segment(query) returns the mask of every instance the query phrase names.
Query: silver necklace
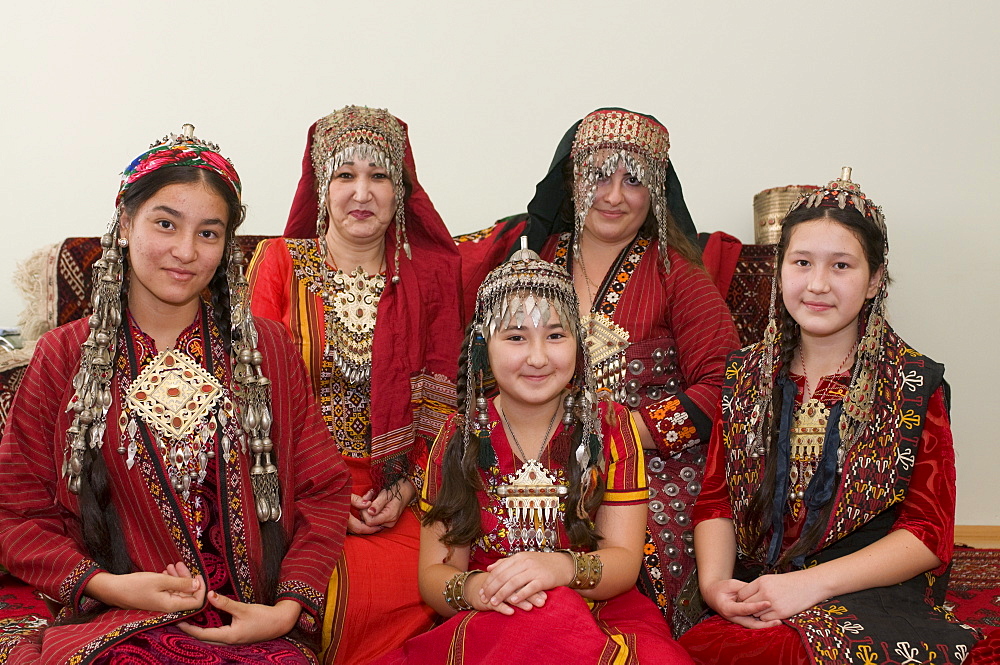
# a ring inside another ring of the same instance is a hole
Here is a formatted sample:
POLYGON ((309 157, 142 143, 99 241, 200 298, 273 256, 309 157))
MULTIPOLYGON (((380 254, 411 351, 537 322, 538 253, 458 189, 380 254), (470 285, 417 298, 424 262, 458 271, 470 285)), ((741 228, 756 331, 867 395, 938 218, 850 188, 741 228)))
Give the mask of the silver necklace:
POLYGON ((521 456, 524 462, 535 460, 540 456, 545 447, 548 442, 550 437, 559 412, 559 406, 557 401, 557 407, 548 426, 546 433, 542 441, 537 457, 528 457, 520 444, 506 416, 504 409, 498 406, 499 411, 507 429, 510 432, 512 440, 521 456))

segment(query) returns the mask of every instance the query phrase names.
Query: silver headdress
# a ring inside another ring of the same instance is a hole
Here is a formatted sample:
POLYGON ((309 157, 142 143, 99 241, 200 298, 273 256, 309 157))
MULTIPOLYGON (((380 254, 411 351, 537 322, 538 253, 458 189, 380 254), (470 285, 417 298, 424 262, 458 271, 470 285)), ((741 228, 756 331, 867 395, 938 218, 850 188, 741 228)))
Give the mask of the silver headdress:
POLYGON ((592 467, 604 468, 600 429, 597 425, 597 401, 589 350, 585 343, 586 336, 580 324, 578 299, 571 277, 564 268, 542 260, 534 251, 526 248, 526 238, 522 238, 522 249, 514 253, 510 259, 489 273, 479 288, 468 346, 468 370, 466 374, 466 401, 476 396, 476 416, 474 421, 466 404, 463 439, 467 448, 471 436, 480 436, 480 467, 487 466, 484 449, 490 457, 487 409, 484 385, 490 382, 486 344, 493 335, 513 324, 520 327, 529 318, 535 326, 544 325, 554 312, 579 345, 583 356, 582 369, 575 378, 574 394, 566 396, 564 422, 568 427, 578 421, 583 428, 580 446, 574 453, 581 469, 582 496, 586 496, 590 484, 592 467))
POLYGON ((405 190, 403 174, 406 139, 400 122, 386 110, 354 106, 347 106, 319 120, 316 124, 311 151, 312 162, 315 176, 318 211, 317 234, 325 252, 325 236, 328 226, 327 193, 333 174, 347 161, 357 158, 370 161, 385 169, 393 184, 395 199, 395 229, 396 243, 393 282, 399 282, 399 251, 402 246, 408 259, 412 257, 406 235, 404 206, 405 190))

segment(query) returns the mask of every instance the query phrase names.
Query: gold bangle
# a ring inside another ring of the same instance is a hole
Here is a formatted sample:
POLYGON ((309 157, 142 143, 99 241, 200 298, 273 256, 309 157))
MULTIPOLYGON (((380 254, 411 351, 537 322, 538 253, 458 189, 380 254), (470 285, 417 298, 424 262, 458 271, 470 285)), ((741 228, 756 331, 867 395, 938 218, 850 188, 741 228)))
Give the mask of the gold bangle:
POLYGON ((566 549, 560 549, 555 551, 566 553, 572 558, 574 567, 574 577, 568 586, 573 589, 593 589, 600 583, 603 573, 603 563, 598 555, 590 553, 584 553, 566 549))
POLYGON ((447 605, 457 611, 471 610, 475 608, 465 599, 465 585, 469 577, 484 572, 480 570, 469 570, 471 571, 458 572, 447 581, 443 592, 447 605))

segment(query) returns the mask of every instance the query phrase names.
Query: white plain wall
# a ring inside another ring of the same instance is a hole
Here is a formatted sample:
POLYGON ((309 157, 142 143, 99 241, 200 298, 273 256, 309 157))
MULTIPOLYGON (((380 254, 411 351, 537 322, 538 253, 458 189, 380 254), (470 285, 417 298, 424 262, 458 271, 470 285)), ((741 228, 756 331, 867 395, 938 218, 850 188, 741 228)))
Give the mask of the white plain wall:
POLYGON ((912 345, 948 366, 958 462, 960 524, 1000 524, 1000 488, 989 420, 1000 315, 994 290, 1000 276, 995 196, 1000 168, 1000 95, 996 25, 1000 22, 1000 3, 988 0, 948 3, 920 1, 762 2, 332 2, 77 2, 8 2, 0 12, 0 180, 4 203, 0 252, 0 325, 13 325, 23 305, 8 282, 16 264, 37 248, 66 236, 100 234, 111 212, 120 170, 151 141, 189 121, 233 159, 243 178, 249 216, 245 232, 280 234, 299 174, 306 129, 313 120, 348 103, 387 107, 409 123, 421 180, 454 233, 474 230, 525 208, 562 134, 572 122, 597 106, 615 105, 655 114, 671 130, 673 158, 699 229, 720 229, 752 242, 751 197, 760 189, 787 184, 824 183, 849 164, 866 192, 884 206, 890 228, 893 324, 912 345))

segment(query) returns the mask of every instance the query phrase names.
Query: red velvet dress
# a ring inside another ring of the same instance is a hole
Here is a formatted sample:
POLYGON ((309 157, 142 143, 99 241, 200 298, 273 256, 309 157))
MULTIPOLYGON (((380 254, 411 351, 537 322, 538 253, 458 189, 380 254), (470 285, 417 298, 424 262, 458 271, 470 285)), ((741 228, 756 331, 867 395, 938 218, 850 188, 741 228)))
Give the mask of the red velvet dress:
MULTIPOLYGON (((88 326, 86 318, 58 328, 42 337, 16 399, 0 450, 0 530, 3 534, 2 563, 19 577, 64 605, 61 617, 94 610, 97 614, 84 623, 52 626, 34 639, 0 640, 0 663, 116 662, 315 662, 315 655, 305 644, 287 639, 234 647, 215 646, 189 637, 171 625, 181 620, 210 627, 226 623, 229 617, 207 606, 192 612, 164 613, 103 607, 84 595, 86 583, 102 569, 87 555, 80 536, 78 503, 61 474, 69 416, 65 412, 88 326)), ((113 397, 102 454, 110 476, 112 501, 121 523, 128 554, 136 570, 159 572, 178 560, 206 578, 209 588, 244 602, 259 602, 258 572, 262 563, 261 539, 249 477, 249 458, 236 443, 226 455, 216 435, 212 442, 216 454, 201 485, 194 485, 187 500, 166 483, 163 458, 154 438, 142 434, 131 469, 117 449, 122 438, 118 424, 124 391, 134 373, 155 355, 151 339, 135 328, 130 335, 121 334, 113 397)), ((272 379, 272 430, 278 464, 287 552, 281 563, 277 599, 292 599, 303 606, 298 628, 317 641, 325 604, 325 585, 342 545, 347 516, 349 477, 313 401, 300 399, 307 387, 305 373, 284 331, 274 322, 257 321, 264 374, 272 379)), ((215 340, 214 326, 200 324, 209 318, 208 309, 178 339, 178 347, 217 377, 223 386, 231 385, 229 360, 217 342, 204 349, 205 331, 215 340)))
MULTIPOLYGON (((378 661, 379 665, 400 664, 448 663, 476 665, 522 663, 562 665, 566 663, 687 664, 691 660, 670 636, 668 627, 654 605, 635 588, 606 601, 590 601, 564 586, 549 591, 545 606, 507 616, 495 612, 463 611, 428 633, 409 640, 402 648, 378 661)), ((498 460, 488 471, 480 471, 485 489, 478 492, 483 534, 471 547, 469 569, 484 570, 491 564, 520 550, 507 540, 506 508, 496 489, 509 482, 523 464, 514 455, 491 399, 489 410, 491 437, 498 460)), ((616 419, 613 424, 601 417, 606 469, 605 505, 628 505, 645 502, 646 490, 642 450, 637 445, 634 427, 624 408, 613 404, 616 419)), ((454 431, 451 419, 433 446, 422 506, 429 510, 441 485, 441 472, 444 450, 454 431)), ((560 436, 562 424, 539 460, 564 484, 564 470, 558 460, 568 459, 568 437, 560 436)), ((558 527, 559 549, 571 546, 561 518, 558 527)))
MULTIPOLYGON (((936 663, 959 663, 975 641, 975 631, 957 626, 935 602, 923 574, 903 584, 857 592, 825 601, 773 628, 751 630, 714 615, 688 631, 680 641, 698 663, 737 663, 751 665, 771 665, 855 662, 890 664, 907 663, 907 658, 932 652, 936 663), (826 627, 838 649, 806 648, 804 631, 797 618, 808 616, 810 625, 827 616, 826 627), (889 644, 878 642, 890 635, 889 644)), ((903 500, 874 519, 817 554, 813 562, 844 556, 896 529, 907 529, 945 563, 927 576, 945 576, 952 553, 954 524, 955 488, 954 449, 943 389, 938 387, 927 404, 923 427, 903 500)), ((704 490, 694 510, 695 524, 714 518, 735 519, 731 500, 733 468, 726 465, 729 448, 725 438, 731 422, 722 415, 717 420, 709 450, 704 490)), ((843 400, 851 376, 845 373, 822 378, 813 396, 830 408, 843 400)), ((792 545, 799 536, 807 515, 801 501, 787 501, 782 551, 792 545)), ((804 378, 791 374, 796 386, 796 407, 801 405, 804 378)), ((740 554, 736 567, 746 564, 740 554)), ((741 371, 734 363, 733 372, 741 371)))

